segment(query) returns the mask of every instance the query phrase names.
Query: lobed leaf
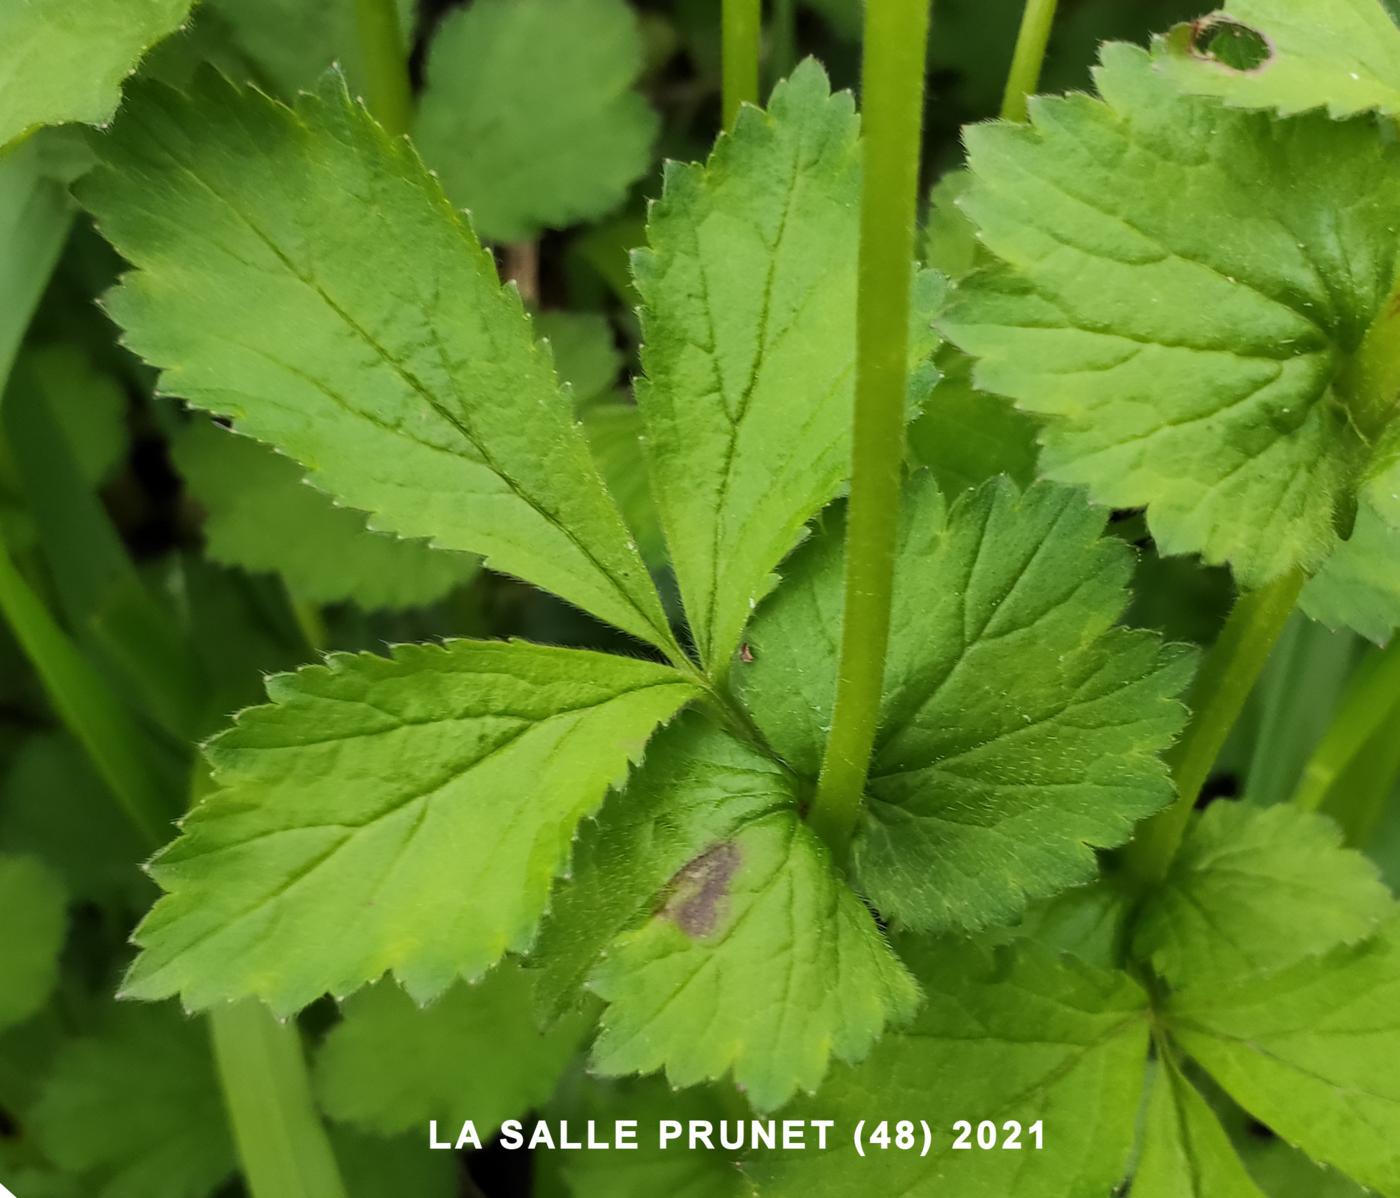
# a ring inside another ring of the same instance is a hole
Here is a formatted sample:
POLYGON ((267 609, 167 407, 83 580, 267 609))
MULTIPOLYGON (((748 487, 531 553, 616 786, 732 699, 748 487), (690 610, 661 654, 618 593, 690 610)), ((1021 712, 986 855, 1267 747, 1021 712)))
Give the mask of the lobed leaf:
MULTIPOLYGON (((1100 537, 1106 520, 1075 491, 1043 483, 1022 492, 1003 478, 966 495, 948 509, 929 476, 919 475, 905 496, 896 566, 891 637, 880 723, 853 864, 855 880, 882 913, 917 929, 976 928, 1013 921, 1030 901, 1091 879, 1096 869, 1094 849, 1123 844, 1135 822, 1170 802, 1171 785, 1158 756, 1181 728, 1185 712, 1176 700, 1193 668, 1193 655, 1150 634, 1112 627, 1124 610, 1132 556, 1119 541, 1100 537)), ((748 642, 752 662, 737 669, 734 679, 753 717, 780 756, 808 779, 817 776, 834 696, 843 575, 841 520, 837 520, 788 564, 786 582, 760 612, 748 642)))
POLYGON ((980 360, 974 381, 1045 417, 1042 466, 1054 478, 1088 484, 1097 500, 1118 507, 1146 506, 1153 535, 1166 553, 1200 552, 1212 563, 1228 562, 1244 586, 1257 586, 1298 565, 1314 571, 1328 559, 1359 500, 1369 498, 1388 522, 1400 525, 1400 515, 1380 506, 1391 477, 1394 404, 1384 377, 1362 361, 1385 342, 1400 254, 1400 223, 1390 183, 1400 152, 1365 120, 1337 124, 1318 114, 1281 122, 1179 94, 1139 49, 1109 44, 1096 75, 1102 101, 1082 96, 1037 100, 1031 126, 996 124, 973 127, 966 135, 977 184, 962 203, 1003 265, 967 279, 943 321, 948 336, 980 360))
MULTIPOLYGON (((855 302, 859 185, 858 123, 849 93, 831 94, 823 69, 809 60, 775 89, 767 112, 747 107, 704 165, 668 165, 663 198, 649 212, 648 247, 632 257, 642 307, 644 380, 637 386, 655 495, 696 648, 711 673, 724 673, 754 606, 774 586, 773 570, 801 538, 806 521, 833 496, 849 472, 855 350, 855 302)), ((927 324, 942 283, 926 273, 917 281, 910 352, 914 365, 928 358, 936 344, 927 324)), ((917 370, 911 385, 920 401, 931 377, 917 370)))
POLYGON ((155 85, 139 89, 118 128, 100 147, 104 166, 89 181, 84 196, 113 245, 138 267, 108 301, 132 348, 163 370, 161 388, 232 420, 238 430, 275 446, 302 464, 317 484, 350 506, 372 513, 372 527, 483 555, 492 566, 530 581, 643 639, 671 649, 674 643, 657 595, 591 459, 585 439, 513 291, 500 289, 491 260, 406 143, 385 135, 334 76, 293 110, 205 73, 188 100, 155 85))
POLYGON ((157 856, 149 871, 166 892, 135 934, 143 950, 127 978, 125 993, 147 999, 180 993, 189 1008, 255 994, 279 1012, 295 1011, 325 992, 344 995, 390 970, 419 1002, 441 995, 457 978, 475 978, 508 951, 527 947, 577 826, 642 752, 653 729, 693 696, 693 688, 668 667, 605 654, 510 643, 455 641, 445 645, 397 646, 390 657, 340 655, 268 682, 269 705, 249 710, 207 749, 217 789, 184 820, 181 837, 157 856))
POLYGON ((1134 951, 1173 983, 1199 985, 1211 980, 1233 982, 1252 973, 1270 972, 1343 945, 1361 942, 1376 932, 1394 904, 1374 865, 1359 852, 1343 848, 1341 830, 1332 820, 1287 804, 1261 808, 1217 801, 1192 824, 1166 878, 1148 897, 1135 926, 1134 951))
POLYGON ((644 67, 643 41, 636 17, 624 0, 481 0, 447 13, 432 40, 414 135, 426 160, 434 166, 453 202, 470 210, 476 231, 490 241, 525 241, 546 228, 559 228, 603 216, 623 202, 630 186, 648 170, 659 119, 634 86, 644 67))
POLYGON ((1322 107, 1335 119, 1372 111, 1400 115, 1400 31, 1380 0, 1310 0, 1304 7, 1295 0, 1228 0, 1223 10, 1179 27, 1153 43, 1154 66, 1183 92, 1217 99, 1234 108, 1265 108, 1286 116, 1322 107))

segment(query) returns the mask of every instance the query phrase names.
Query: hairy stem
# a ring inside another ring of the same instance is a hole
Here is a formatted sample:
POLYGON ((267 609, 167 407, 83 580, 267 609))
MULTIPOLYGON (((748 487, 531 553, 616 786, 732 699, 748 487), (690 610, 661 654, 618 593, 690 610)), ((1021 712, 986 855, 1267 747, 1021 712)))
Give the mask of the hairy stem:
POLYGON ((1164 878, 1178 849, 1200 792, 1229 734, 1291 614, 1306 577, 1302 571, 1293 571, 1266 587, 1239 597, 1218 639, 1205 658, 1191 688, 1189 703, 1192 715, 1184 735, 1169 755, 1177 797, 1174 804, 1147 822, 1126 851, 1126 864, 1144 890, 1164 878))
POLYGON ((389 134, 399 136, 407 133, 412 123, 413 100, 403 32, 400 27, 396 0, 355 0, 356 29, 365 79, 366 103, 371 113, 389 134))
POLYGON ((209 1019, 216 1065, 246 1182, 252 1198, 344 1198, 346 1190, 311 1095, 301 1038, 295 1022, 280 1023, 260 1002, 247 1000, 212 1010, 209 1019))
POLYGON ((832 722, 810 821, 839 855, 845 852, 859 812, 877 726, 888 642, 904 442, 904 414, 908 369, 908 334, 929 0, 882 0, 866 5, 863 111, 863 189, 859 259, 856 390, 852 470, 845 550, 844 607, 838 683, 832 722))
POLYGON ((1292 801, 1310 810, 1317 810, 1328 797, 1335 783, 1376 732, 1400 713, 1400 637, 1384 650, 1368 658, 1359 668, 1337 713, 1305 767, 1292 801))
POLYGON ((743 103, 757 104, 759 97, 759 72, 761 17, 761 0, 722 0, 722 106, 724 127, 731 130, 743 103))
POLYGON ((1028 111, 1027 98, 1038 90, 1041 71, 1056 10, 1058 0, 1026 0, 1025 6, 1001 107, 1001 119, 1020 122, 1027 119, 1028 111))

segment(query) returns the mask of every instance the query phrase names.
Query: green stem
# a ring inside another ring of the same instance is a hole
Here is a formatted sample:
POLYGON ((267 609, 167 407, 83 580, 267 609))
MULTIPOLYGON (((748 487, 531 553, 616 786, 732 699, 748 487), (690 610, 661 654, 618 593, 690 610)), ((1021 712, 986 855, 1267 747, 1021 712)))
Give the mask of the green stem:
POLYGON ((773 7, 770 76, 775 82, 790 75, 797 63, 797 0, 775 0, 773 7))
POLYGON ((1340 708, 1305 767, 1292 801, 1309 810, 1317 810, 1327 798, 1337 780, 1380 728, 1400 712, 1400 638, 1396 638, 1386 649, 1364 661, 1357 673, 1340 708))
POLYGON ((761 17, 761 0, 723 0, 722 15, 722 87, 723 125, 731 130, 743 103, 757 104, 759 97, 759 72, 761 17))
POLYGON ((1005 89, 1001 110, 1001 119, 1020 122, 1027 119, 1028 111, 1027 99, 1038 90, 1041 71, 1057 6, 1057 0, 1026 0, 1012 62, 1005 89))
POLYGON ((863 182, 857 311, 857 366, 852 469, 845 550, 844 605, 839 674, 832 723, 810 821, 838 854, 844 854, 860 809, 879 713, 890 624, 896 538, 902 471, 910 306, 929 0, 880 0, 866 4, 863 100, 863 182))
POLYGON ((389 135, 400 136, 410 131, 413 113, 413 99, 407 62, 403 32, 400 28, 396 0, 355 0, 356 26, 365 79, 366 102, 370 111, 389 135))
POLYGON ((253 1198, 344 1198, 346 1191, 311 1094, 301 1038, 294 1020, 281 1024, 260 1002, 247 1000, 210 1011, 210 1026, 215 1060, 246 1183, 253 1198))
POLYGON ((1391 710, 1388 720, 1377 730, 1351 763, 1330 793, 1323 810, 1341 826, 1347 845, 1364 848, 1373 837, 1388 804, 1394 797, 1400 777, 1400 705, 1391 710))
POLYGON ((85 749, 120 807, 148 844, 153 847, 166 841, 175 812, 167 809, 161 798, 172 792, 163 784, 167 776, 174 777, 151 743, 146 730, 137 723, 51 615, 13 563, 5 546, 0 542, 0 609, 25 653, 36 670, 60 718, 85 749))
POLYGON ((1290 616, 1306 577, 1302 571, 1295 571, 1262 589, 1239 597, 1217 641, 1206 656, 1192 685, 1189 705, 1193 714, 1182 739, 1169 755, 1177 797, 1174 804, 1148 821, 1126 851, 1126 865, 1145 890, 1164 878, 1179 847, 1199 794, 1224 744, 1290 616))

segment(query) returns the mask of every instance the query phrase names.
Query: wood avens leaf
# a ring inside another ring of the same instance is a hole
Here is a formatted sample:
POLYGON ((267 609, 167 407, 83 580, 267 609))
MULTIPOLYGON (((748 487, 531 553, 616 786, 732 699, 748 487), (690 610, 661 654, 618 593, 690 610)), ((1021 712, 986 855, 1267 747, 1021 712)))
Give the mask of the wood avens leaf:
MULTIPOLYGON (((858 123, 849 93, 831 94, 822 68, 809 61, 775 90, 768 111, 745 108, 733 133, 722 137, 706 166, 669 164, 663 197, 650 209, 648 248, 633 255, 642 308, 644 379, 637 384, 656 499, 696 647, 711 672, 724 673, 755 604, 774 586, 774 568, 801 538, 806 521, 835 494, 849 470, 855 351, 854 319, 859 182, 858 123)), ((921 363, 935 347, 928 325, 940 283, 930 274, 917 282, 911 357, 921 363)), ((931 377, 916 372, 914 386, 923 394, 931 377)))
MULTIPOLYGON (((1135 822, 1168 803, 1172 790, 1157 755, 1175 736, 1186 714, 1176 699, 1194 668, 1192 654, 1146 633, 1112 627, 1125 607, 1132 555, 1121 544, 1101 536, 1105 520, 1074 490, 1040 483, 1024 493, 1004 480, 989 483, 947 507, 932 479, 921 474, 905 495, 882 716, 853 860, 856 881, 882 912, 918 929, 978 928, 1014 920, 1029 902, 1093 877, 1095 848, 1123 844, 1135 822)), ((758 724, 780 755, 808 778, 816 775, 831 711, 841 602, 842 526, 836 521, 786 565, 787 581, 761 611, 749 636, 751 662, 736 668, 736 682, 758 724)))
POLYGON ((126 980, 126 993, 149 999, 179 993, 190 1008, 257 994, 278 1012, 294 1011, 326 992, 344 996, 390 969, 415 999, 429 1001, 457 979, 481 975, 508 950, 528 947, 554 875, 565 864, 575 827, 642 753, 651 731, 693 696, 694 689, 669 668, 623 657, 513 643, 461 641, 394 648, 392 657, 333 655, 323 664, 269 680, 270 705, 249 710, 207 749, 218 790, 186 817, 180 838, 156 857, 150 872, 167 893, 135 934, 143 950, 126 980))
POLYGON ((1398 525, 1393 300, 1400 254, 1400 207, 1388 182, 1400 164, 1400 151, 1366 120, 1337 123, 1320 114, 1280 121, 1180 94, 1141 50, 1110 43, 1095 74, 1102 100, 1081 96, 1037 100, 1031 125, 992 124, 967 130, 975 186, 962 202, 1002 264, 965 281, 944 322, 946 333, 979 360, 975 382, 1044 417, 1042 466, 1055 478, 1087 484, 1097 500, 1119 507, 1146 506, 1151 532, 1166 553, 1201 552, 1210 563, 1228 562, 1244 586, 1261 585, 1293 568, 1320 569, 1349 531, 1359 505, 1398 525))
POLYGON ((482 0, 447 13, 433 39, 414 137, 455 204, 470 211, 473 226, 483 238, 494 241, 524 241, 546 228, 559 228, 606 215, 623 201, 631 184, 647 171, 659 122, 649 105, 632 87, 642 70, 644 47, 636 16, 624 0, 482 0))
POLYGON ((231 419, 238 430, 275 446, 307 468, 313 482, 350 506, 371 513, 371 527, 474 553, 659 646, 672 638, 650 579, 597 472, 582 433, 512 289, 501 289, 491 261, 406 142, 387 137, 332 75, 315 96, 301 96, 296 111, 205 74, 188 100, 157 86, 140 89, 118 129, 100 148, 105 164, 84 194, 113 245, 139 267, 108 300, 132 347, 164 370, 161 388, 231 419))

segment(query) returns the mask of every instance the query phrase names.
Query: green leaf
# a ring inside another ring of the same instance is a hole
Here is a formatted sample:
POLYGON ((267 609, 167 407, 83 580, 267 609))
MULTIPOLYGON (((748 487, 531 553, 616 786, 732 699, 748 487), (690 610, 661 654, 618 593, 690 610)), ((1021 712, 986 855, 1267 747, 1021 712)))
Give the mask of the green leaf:
POLYGON ((234 1172, 235 1158, 204 1025, 182 1017, 173 1005, 162 1006, 116 1008, 109 1026, 96 1034, 72 1041, 62 1050, 32 1114, 32 1129, 43 1152, 65 1171, 84 1176, 84 1193, 95 1198, 207 1198, 234 1172))
POLYGON ((1400 936, 1393 922, 1383 934, 1359 947, 1341 949, 1264 978, 1249 978, 1226 988, 1209 984, 1184 990, 1170 1000, 1167 1014, 1172 1035, 1248 1112, 1316 1160, 1336 1167, 1367 1187, 1392 1195, 1400 1192, 1400 1076, 1394 1066, 1400 1050, 1400 936))
POLYGON ((1292 0, 1229 0, 1222 11, 1178 27, 1153 43, 1155 68, 1180 89, 1191 94, 1216 98, 1235 108, 1267 108, 1286 116, 1322 107, 1335 119, 1373 110, 1389 115, 1400 114, 1400 31, 1379 0, 1311 0, 1305 7, 1292 0))
POLYGON ((960 279, 985 262, 987 256, 977 238, 976 227, 961 209, 960 203, 973 184, 971 172, 965 169, 956 169, 942 176, 930 191, 928 213, 923 245, 925 262, 951 279, 960 279))
POLYGON ((591 988, 608 1001, 592 1056, 593 1070, 607 1076, 664 1069, 677 1087, 718 1079, 728 1072, 759 1111, 781 1106, 799 1090, 816 1090, 834 1057, 847 1061, 861 1060, 889 1024, 907 1020, 918 1006, 919 989, 886 942, 868 910, 841 880, 822 841, 792 809, 760 816, 689 863, 674 879, 663 906, 647 924, 618 938, 590 977, 591 988))
POLYGON ((1307 583, 1299 602, 1308 616, 1334 629, 1349 628, 1378 644, 1387 643, 1400 623, 1400 573, 1395 564, 1400 561, 1400 528, 1388 526, 1369 503, 1362 503, 1351 538, 1341 544, 1320 572, 1307 583))
POLYGON ((396 646, 391 657, 332 655, 322 664, 268 680, 269 705, 249 710, 207 749, 217 789, 184 820, 182 836, 155 859, 150 873, 167 892, 135 934, 144 950, 127 978, 126 993, 146 999, 180 993, 191 1009, 254 994, 280 1013, 296 1010, 327 991, 343 996, 390 969, 420 1003, 484 972, 508 950, 526 948, 577 825, 641 754, 650 733, 693 695, 693 688, 667 667, 622 657, 520 643, 454 641, 445 645, 396 646))
POLYGON ((1204 1099, 1170 1061, 1159 1061, 1147 1105, 1141 1155, 1132 1181, 1132 1198, 1264 1198, 1263 1192, 1253 1183, 1223 1128, 1204 1099))
POLYGON ((460 982, 424 1010, 391 982, 381 982, 358 993, 343 1004, 343 1019, 326 1037, 316 1062, 316 1084, 321 1106, 330 1117, 382 1136, 426 1128, 430 1118, 453 1129, 469 1118, 484 1142, 506 1118, 519 1117, 547 1100, 582 1036, 585 1021, 576 1017, 544 1034, 534 1024, 532 985, 520 966, 506 961, 473 986, 460 982))
POLYGON ((809 1151, 760 1159, 750 1167, 765 1198, 846 1198, 859 1193, 956 1195, 960 1198, 1000 1198, 1025 1194, 1096 1196, 1110 1194, 1123 1176, 1133 1141, 1148 1042, 1147 999, 1139 987, 1123 973, 1097 970, 1069 959, 1056 960, 1032 946, 990 953, 972 944, 938 941, 900 945, 928 994, 926 1005, 906 1034, 889 1034, 861 1066, 838 1070, 816 1098, 793 1107, 786 1115, 836 1119, 842 1140, 827 1154, 809 1151), (867 1136, 878 1121, 922 1117, 935 1135, 930 1155, 867 1148, 866 1160, 856 1155, 847 1138, 862 1119, 867 1136), (956 1120, 995 1121, 1000 1136, 1007 1121, 1017 1121, 1023 1130, 1021 1151, 961 1151, 950 1147, 956 1120), (1025 1128, 1043 1122, 1044 1148, 1035 1150, 1025 1128))
POLYGON ((180 427, 173 440, 173 456, 194 497, 205 510, 205 547, 209 558, 222 564, 281 574, 294 596, 319 605, 351 599, 368 610, 420 606, 435 602, 474 575, 477 561, 466 555, 437 550, 420 541, 408 541, 367 529, 364 514, 340 506, 306 482, 299 466, 250 438, 230 434, 202 417, 180 427))
MULTIPOLYGON (((69 344, 49 344, 25 350, 15 368, 14 379, 22 381, 23 389, 39 391, 62 431, 84 480, 96 488, 105 482, 127 453, 126 395, 117 378, 99 369, 82 348, 69 344)), ((9 402, 32 402, 35 397, 24 393, 9 402)))
POLYGON ((1341 829, 1330 819, 1287 804, 1263 808, 1216 801, 1192 824, 1165 880, 1147 899, 1136 928, 1133 950, 1173 983, 1230 981, 1249 973, 1272 971, 1373 935, 1394 905, 1373 864, 1360 853, 1342 847, 1341 829))
POLYGON ((1386 314, 1397 269, 1398 207, 1386 182, 1400 165, 1400 151, 1365 121, 1338 124, 1318 115, 1281 123, 1178 94, 1140 50, 1109 44, 1096 76, 1103 101, 1080 95, 1035 102, 1032 125, 976 125, 966 133, 976 184, 963 204, 1004 266, 967 279, 943 321, 949 337, 980 359, 974 382, 1044 416, 1042 466, 1053 478, 1088 484, 1097 500, 1118 507, 1146 506, 1153 535, 1165 553, 1201 552, 1210 563, 1229 562, 1244 586, 1260 585, 1296 566, 1318 569, 1338 544, 1335 521, 1365 495, 1383 492, 1384 430, 1394 413, 1389 387, 1358 360, 1369 329, 1376 354, 1390 333, 1371 326, 1386 314))
POLYGON ((360 1134, 343 1127, 329 1128, 333 1151, 343 1177, 347 1198, 382 1198, 388 1194, 400 1194, 414 1198, 460 1198, 461 1186, 458 1158, 447 1152, 425 1150, 422 1134, 396 1137, 391 1140, 360 1134))
POLYGON ((601 313, 548 310, 537 314, 534 319, 535 329, 540 338, 548 342, 559 378, 572 388, 575 405, 586 410, 590 403, 615 391, 623 364, 623 356, 617 346, 613 329, 607 318, 601 313))
POLYGON ((445 16, 431 44, 414 137, 428 162, 435 166, 453 202, 470 210, 477 233, 490 241, 524 241, 546 228, 559 228, 606 215, 623 201, 630 186, 648 170, 659 121, 633 86, 643 69, 643 44, 635 15, 623 0, 478 0, 445 16))
POLYGON ((25 1021, 44 1005, 57 980, 59 959, 67 931, 66 895, 61 881, 43 861, 35 857, 5 854, 0 855, 0 911, 4 911, 6 930, 0 944, 0 1030, 25 1021))
POLYGON ((122 85, 151 46, 175 30, 187 18, 193 0, 89 0, 77 7, 68 0, 23 0, 6 4, 0 14, 0 44, 5 47, 6 69, 0 76, 0 149, 37 126, 79 122, 97 125, 110 121, 120 102, 122 85))
POLYGON ((188 100, 155 86, 142 89, 101 151, 106 166, 91 177, 84 194, 112 243, 138 268, 108 300, 133 349, 164 370, 161 388, 232 419, 237 430, 274 445, 306 467, 317 485, 352 507, 374 514, 370 525, 409 538, 430 538, 438 547, 480 553, 497 569, 520 576, 657 645, 673 645, 659 599, 597 474, 582 433, 512 289, 501 290, 491 261, 405 142, 387 137, 333 76, 316 96, 301 96, 296 112, 205 73, 188 100))
POLYGON ((537 972, 537 992, 544 1013, 552 1019, 576 1005, 588 973, 614 938, 652 915, 654 899, 687 864, 715 845, 726 842, 755 818, 793 804, 792 776, 779 763, 719 728, 702 713, 689 711, 657 735, 624 789, 610 798, 595 822, 583 824, 567 879, 557 885, 531 961, 537 972))
MULTIPOLYGON (((1159 757, 1185 720, 1177 698, 1193 670, 1193 655, 1145 633, 1112 627, 1124 609, 1132 554, 1116 539, 1100 537, 1106 519, 1073 490, 1041 483, 1022 493, 1003 478, 961 497, 948 512, 932 479, 919 475, 904 498, 882 714, 854 858, 855 878, 882 913, 918 929, 975 928, 1012 921, 1034 900, 1090 879, 1096 869, 1093 849, 1123 844, 1134 823, 1170 802, 1171 787, 1159 757)), ((815 777, 832 712, 843 573, 841 520, 833 516, 828 528, 788 564, 786 581, 761 612, 748 640, 752 662, 736 668, 736 681, 749 709, 780 756, 806 777, 815 777)))
POLYGON ((656 569, 666 562, 666 547, 650 486, 642 445, 642 421, 638 409, 632 403, 599 401, 587 406, 580 417, 600 472, 617 502, 634 537, 643 560, 656 569))
MULTIPOLYGON (((831 94, 822 68, 808 61, 774 91, 769 111, 744 108, 733 133, 722 136, 707 165, 668 165, 663 198, 649 212, 648 248, 633 255, 641 295, 646 379, 637 386, 656 498, 696 647, 713 674, 726 669, 754 605, 774 586, 772 572, 802 536, 805 522, 833 496, 849 470, 855 346, 855 296, 859 182, 858 123, 849 93, 831 94)), ((927 320, 941 283, 925 274, 917 284, 911 356, 916 364, 930 356, 934 344, 927 320)), ((930 379, 922 373, 914 381, 920 403, 930 379)))

